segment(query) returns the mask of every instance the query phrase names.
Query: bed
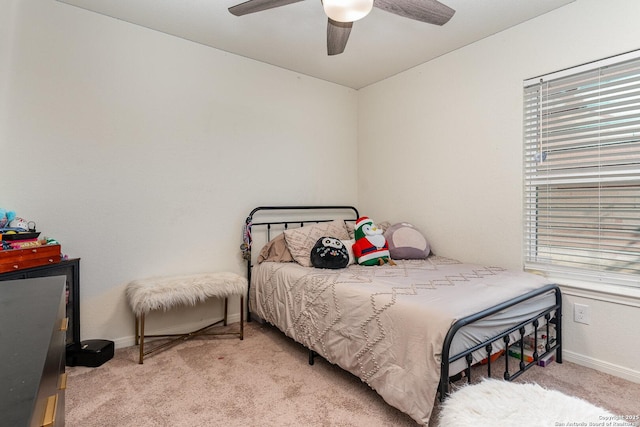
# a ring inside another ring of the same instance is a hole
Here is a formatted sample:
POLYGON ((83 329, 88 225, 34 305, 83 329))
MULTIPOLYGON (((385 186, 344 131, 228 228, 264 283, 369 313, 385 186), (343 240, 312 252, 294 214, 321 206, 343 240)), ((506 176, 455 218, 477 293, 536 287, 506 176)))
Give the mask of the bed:
POLYGON ((309 364, 318 355, 355 375, 381 395, 386 402, 411 416, 418 423, 427 425, 436 399, 446 398, 452 378, 464 377, 471 383, 471 366, 485 364, 490 377, 498 356, 513 349, 520 350, 520 358, 502 357, 502 377, 510 381, 553 354, 557 363, 562 363, 561 294, 559 288, 541 276, 497 267, 468 264, 432 254, 423 259, 394 259, 395 265, 364 266, 352 263, 344 268, 334 269, 313 268, 304 258, 311 245, 321 236, 332 236, 346 242, 353 238, 353 225, 360 215, 353 206, 263 206, 252 210, 245 223, 242 250, 247 263, 247 273, 249 280, 248 319, 256 318, 269 323, 309 349, 309 364), (525 356, 525 342, 534 349, 530 362, 525 356))

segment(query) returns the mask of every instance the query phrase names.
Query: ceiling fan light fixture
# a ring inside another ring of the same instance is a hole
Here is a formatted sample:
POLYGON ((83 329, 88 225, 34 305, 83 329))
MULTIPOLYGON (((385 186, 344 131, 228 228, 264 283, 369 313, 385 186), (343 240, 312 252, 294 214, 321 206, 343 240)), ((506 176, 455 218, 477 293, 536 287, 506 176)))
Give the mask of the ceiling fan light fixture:
POLYGON ((353 22, 363 18, 370 13, 373 7, 373 0, 323 0, 323 7, 326 15, 331 19, 338 22, 353 22))

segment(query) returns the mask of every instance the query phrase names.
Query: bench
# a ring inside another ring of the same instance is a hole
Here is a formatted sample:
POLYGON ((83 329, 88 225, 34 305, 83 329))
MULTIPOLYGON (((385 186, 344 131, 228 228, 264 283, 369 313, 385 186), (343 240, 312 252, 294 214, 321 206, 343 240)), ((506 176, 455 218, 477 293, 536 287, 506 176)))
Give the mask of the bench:
POLYGON ((126 295, 135 317, 135 344, 140 346, 139 351, 139 364, 143 364, 144 356, 199 335, 236 335, 243 341, 244 323, 244 296, 247 291, 247 279, 237 274, 228 272, 219 272, 167 277, 155 277, 131 281, 126 287, 126 295), (179 305, 193 305, 204 301, 209 298, 219 298, 224 299, 224 318, 194 331, 180 334, 145 335, 145 315, 152 311, 161 309, 165 311, 179 305), (210 328, 222 322, 227 326, 228 297, 234 295, 240 296, 240 323, 238 331, 208 332, 210 328), (148 350, 144 349, 145 338, 173 338, 169 341, 148 350))

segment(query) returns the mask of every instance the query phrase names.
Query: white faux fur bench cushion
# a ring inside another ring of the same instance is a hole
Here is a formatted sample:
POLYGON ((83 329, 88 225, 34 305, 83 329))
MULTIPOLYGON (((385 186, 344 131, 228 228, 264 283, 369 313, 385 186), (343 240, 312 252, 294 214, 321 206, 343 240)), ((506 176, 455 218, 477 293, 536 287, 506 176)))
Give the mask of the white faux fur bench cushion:
POLYGON ((177 305, 194 305, 211 297, 224 298, 233 295, 244 295, 247 289, 247 279, 237 274, 225 272, 168 277, 158 277, 136 280, 129 283, 126 288, 126 294, 130 305, 136 316, 154 310, 162 309, 166 310, 177 305))

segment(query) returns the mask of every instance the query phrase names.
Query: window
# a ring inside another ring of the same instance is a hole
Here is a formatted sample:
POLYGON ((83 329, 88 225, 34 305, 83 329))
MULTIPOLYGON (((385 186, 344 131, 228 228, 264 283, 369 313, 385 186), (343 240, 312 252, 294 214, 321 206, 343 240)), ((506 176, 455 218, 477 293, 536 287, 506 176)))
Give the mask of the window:
POLYGON ((525 268, 584 280, 640 287, 640 55, 636 53, 526 81, 524 89, 524 250, 525 268))

